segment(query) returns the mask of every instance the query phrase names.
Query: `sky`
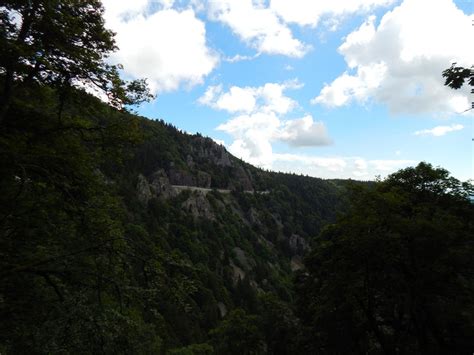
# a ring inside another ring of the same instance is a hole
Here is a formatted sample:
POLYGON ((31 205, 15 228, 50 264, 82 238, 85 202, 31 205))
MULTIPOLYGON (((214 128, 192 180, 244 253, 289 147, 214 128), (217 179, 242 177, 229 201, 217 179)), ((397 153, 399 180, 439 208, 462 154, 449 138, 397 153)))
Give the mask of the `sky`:
POLYGON ((118 50, 107 60, 124 65, 122 75, 127 79, 147 78, 156 99, 137 108, 138 113, 152 119, 163 119, 185 132, 209 136, 236 156, 256 166, 269 170, 290 172, 324 178, 346 178, 369 180, 424 161, 447 169, 460 180, 473 179, 473 111, 469 109, 474 98, 467 86, 457 91, 445 87, 441 73, 453 63, 467 67, 474 65, 474 0, 187 0, 104 0, 106 26, 115 31, 118 50))

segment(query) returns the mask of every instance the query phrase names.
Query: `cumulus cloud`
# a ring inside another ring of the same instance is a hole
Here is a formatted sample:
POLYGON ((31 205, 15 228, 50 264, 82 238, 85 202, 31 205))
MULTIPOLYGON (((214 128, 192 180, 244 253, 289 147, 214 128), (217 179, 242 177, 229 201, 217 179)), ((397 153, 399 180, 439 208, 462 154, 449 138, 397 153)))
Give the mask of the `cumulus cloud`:
POLYGON ((322 169, 333 173, 338 172, 343 172, 347 165, 346 159, 338 157, 321 157, 309 156, 294 154, 274 154, 274 165, 279 170, 286 172, 295 172, 304 173, 302 172, 311 173, 315 169, 324 168, 322 169), (296 166, 303 168, 301 172, 296 166), (285 167, 285 163, 289 163, 289 166, 285 167), (297 164, 292 167, 295 162, 297 164))
POLYGON ((231 63, 233 63, 243 61, 249 61, 258 58, 260 55, 260 53, 257 53, 257 54, 249 56, 247 55, 243 55, 237 54, 231 57, 225 58, 224 57, 224 61, 231 63))
POLYGON ((442 136, 450 132, 457 131, 464 129, 464 126, 460 124, 453 124, 449 126, 437 126, 431 129, 426 129, 417 131, 413 134, 418 135, 431 135, 437 137, 442 136))
POLYGON ((292 146, 318 146, 331 144, 332 140, 329 137, 325 125, 321 122, 314 122, 312 117, 308 115, 300 119, 288 120, 283 120, 279 118, 275 112, 257 112, 250 114, 246 114, 235 117, 217 127, 216 129, 227 133, 233 137, 234 141, 229 147, 230 152, 240 158, 252 164, 267 168, 271 168, 275 158, 272 147, 272 143, 278 141, 287 143, 292 146))
POLYGON ((303 0, 272 0, 270 6, 286 23, 294 23, 303 26, 310 26, 315 27, 323 16, 328 15, 337 16, 346 15, 352 13, 369 11, 378 6, 387 6, 394 3, 397 0, 361 0, 339 1, 325 1, 303 0))
POLYGON ((296 101, 284 95, 284 91, 288 89, 299 89, 302 85, 296 79, 282 84, 276 83, 267 83, 260 87, 244 87, 232 86, 227 92, 223 92, 221 85, 213 86, 208 87, 204 95, 198 99, 199 103, 206 105, 219 110, 224 110, 231 113, 242 112, 250 113, 255 112, 275 112, 280 114, 284 114, 290 111, 297 106, 296 101))
POLYGON ((259 112, 249 115, 244 115, 238 116, 218 126, 217 129, 228 133, 237 137, 243 136, 247 131, 253 131, 260 132, 262 138, 271 138, 274 131, 281 125, 279 118, 273 113, 268 113, 259 112))
POLYGON ((288 143, 292 146, 311 146, 328 145, 332 143, 332 141, 329 137, 325 125, 321 122, 314 122, 312 115, 307 115, 302 118, 283 122, 281 129, 277 134, 277 138, 288 143))
POLYGON ((271 142, 275 133, 280 125, 280 121, 274 113, 269 113, 257 112, 249 115, 241 115, 233 118, 225 123, 218 126, 217 130, 223 131, 232 136, 234 140, 228 148, 231 153, 240 158, 252 164, 268 168, 272 165, 272 149, 271 142))
POLYGON ((249 0, 220 0, 209 2, 209 17, 213 20, 219 21, 228 25, 237 36, 246 43, 260 52, 270 54, 280 54, 295 57, 302 57, 306 52, 310 48, 294 37, 290 29, 276 14, 272 9, 265 7, 262 3, 249 0))
POLYGON ((182 85, 189 86, 199 84, 218 64, 219 58, 206 44, 206 31, 204 22, 197 18, 193 9, 176 10, 172 8, 173 1, 167 0, 153 2, 146 0, 140 0, 131 2, 106 0, 104 4, 106 10, 105 17, 107 26, 116 32, 116 42, 119 50, 111 56, 111 61, 123 63, 126 76, 134 78, 148 78, 151 89, 155 92, 160 92, 176 90, 182 85))
POLYGON ((331 107, 335 107, 345 105, 354 99, 361 103, 366 102, 370 97, 373 91, 377 89, 381 85, 387 70, 386 65, 383 62, 379 63, 375 63, 370 66, 361 66, 357 68, 357 75, 351 75, 346 72, 333 81, 331 85, 325 85, 319 96, 310 101, 315 104, 321 103, 331 107))
MULTIPOLYGON (((322 16, 337 16, 346 15, 357 12, 367 12, 378 6, 387 6, 398 0, 354 0, 346 1, 280 0, 273 0, 269 2, 256 0, 221 0, 217 1, 210 1, 208 11, 210 20, 218 21, 230 27, 239 38, 250 46, 256 49, 258 53, 277 54, 298 58, 302 57, 312 48, 295 37, 289 25, 308 26, 315 27, 322 16)), ((334 21, 330 27, 336 26, 334 21)))
POLYGON ((102 0, 105 10, 106 10, 104 16, 109 26, 111 25, 113 26, 122 21, 126 21, 127 19, 143 13, 146 9, 148 5, 148 0, 125 1, 109 0, 102 0))
POLYGON ((306 175, 324 178, 352 178, 362 180, 371 180, 378 176, 384 177, 396 171, 401 168, 416 164, 415 160, 372 160, 359 157, 330 157, 312 156, 296 154, 273 154, 272 169, 277 171, 298 173, 306 175))
POLYGON ((215 138, 211 138, 214 142, 218 144, 218 145, 225 146, 225 141, 220 139, 215 138))
POLYGON ((382 173, 390 173, 409 165, 415 163, 415 161, 411 160, 392 159, 392 160, 388 159, 390 160, 370 160, 369 163, 371 165, 378 171, 382 173))
POLYGON ((346 37, 339 49, 349 68, 331 83, 325 85, 318 96, 313 99, 312 103, 323 104, 329 106, 341 106, 354 102, 363 103, 370 99, 388 106, 392 113, 424 113, 428 112, 447 113, 461 112, 469 107, 468 90, 454 91, 444 86, 441 72, 455 62, 469 67, 474 61, 474 53, 461 38, 471 38, 474 34, 474 29, 471 24, 474 15, 468 16, 456 7, 452 0, 438 0, 431 3, 427 12, 425 2, 417 0, 404 0, 402 4, 385 14, 377 27, 375 17, 369 17, 366 22, 346 37))
POLYGON ((231 153, 255 165, 270 168, 274 160, 272 142, 284 142, 293 147, 304 146, 318 146, 331 144, 332 140, 329 137, 324 123, 315 121, 311 115, 306 115, 302 118, 290 119, 285 119, 285 115, 294 110, 299 105, 296 101, 286 95, 285 91, 298 89, 302 87, 301 83, 296 80, 292 80, 284 83, 267 83, 259 87, 243 87, 233 86, 226 92, 221 85, 212 86, 208 87, 205 93, 198 99, 199 103, 216 109, 226 111, 233 116, 226 122, 220 125, 216 129, 227 133, 235 140, 227 147, 231 153))

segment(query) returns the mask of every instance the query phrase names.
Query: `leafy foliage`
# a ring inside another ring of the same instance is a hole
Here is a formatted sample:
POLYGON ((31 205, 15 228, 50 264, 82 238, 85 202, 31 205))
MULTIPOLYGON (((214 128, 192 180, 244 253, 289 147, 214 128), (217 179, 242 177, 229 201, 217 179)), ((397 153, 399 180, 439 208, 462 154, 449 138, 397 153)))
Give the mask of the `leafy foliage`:
POLYGON ((474 267, 472 260, 472 245, 474 208, 468 199, 472 192, 472 186, 452 178, 446 170, 421 162, 416 168, 407 168, 391 175, 373 189, 354 189, 351 211, 336 224, 326 227, 318 239, 315 248, 307 260, 309 275, 302 284, 300 304, 306 310, 303 315, 311 338, 307 345, 316 353, 431 353, 468 353, 473 346, 472 338, 474 319, 472 274, 474 267))
POLYGON ((257 317, 248 315, 241 309, 237 309, 229 313, 229 314, 221 323, 218 328, 214 329, 211 333, 217 354, 229 354, 234 355, 243 354, 247 355, 254 354, 259 354, 263 353, 262 343, 262 336, 257 326, 257 317))
POLYGON ((103 9, 101 2, 97 0, 51 0, 45 1, 34 0, 30 1, 2 1, 0 11, 1 26, 0 31, 0 45, 2 49, 0 56, 0 74, 2 78, 2 96, 0 102, 0 122, 4 119, 15 91, 19 86, 30 85, 35 82, 61 89, 61 98, 69 92, 69 87, 73 86, 91 90, 98 89, 100 93, 107 96, 112 105, 119 107, 148 100, 152 97, 148 91, 144 80, 125 83, 119 76, 120 66, 109 65, 103 60, 116 49, 112 32, 104 28, 103 9))
POLYGON ((450 68, 443 71, 442 75, 445 79, 445 85, 451 88, 456 89, 460 89, 467 80, 469 86, 474 86, 474 72, 472 68, 465 68, 460 66, 456 66, 457 63, 453 63, 450 68))
POLYGON ((119 67, 108 66, 103 59, 114 49, 113 34, 104 28, 101 3, 94 0, 30 1, 2 1, 0 12, 0 94, 0 352, 8 354, 62 353, 149 354, 259 354, 370 353, 463 352, 472 346, 472 224, 471 185, 454 180, 446 171, 425 164, 398 172, 379 185, 356 183, 350 213, 332 226, 338 212, 348 211, 348 183, 259 170, 229 155, 224 148, 199 135, 186 135, 167 123, 137 117, 119 107, 149 98, 144 80, 125 84, 119 77, 119 67), (110 95, 110 106, 85 92, 78 84, 91 81, 110 95), (171 184, 215 189, 176 193, 171 184), (306 270, 299 271, 303 255, 311 250, 306 270), (302 280, 294 290, 294 276, 302 280), (298 298, 300 319, 294 309, 298 298))

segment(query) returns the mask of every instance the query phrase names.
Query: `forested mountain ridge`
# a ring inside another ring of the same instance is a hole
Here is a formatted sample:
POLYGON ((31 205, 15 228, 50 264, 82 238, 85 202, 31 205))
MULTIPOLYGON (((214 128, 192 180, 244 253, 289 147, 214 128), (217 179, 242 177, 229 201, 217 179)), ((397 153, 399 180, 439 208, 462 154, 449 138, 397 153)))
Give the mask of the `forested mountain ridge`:
POLYGON ((10 105, 0 136, 0 254, 0 346, 3 353, 74 353, 251 354, 414 353, 447 353, 449 348, 462 355, 472 347, 473 314, 472 251, 474 208, 469 199, 473 192, 473 186, 450 177, 448 172, 425 163, 397 172, 381 182, 358 183, 341 180, 334 181, 264 171, 240 161, 210 139, 197 135, 188 135, 163 122, 145 119, 116 109, 81 91, 71 90, 60 106, 57 91, 47 86, 19 85, 17 97, 10 105))
POLYGON ((104 28, 103 8, 99 0, 5 1, 0 8, 0 238, 0 354, 452 354, 472 354, 474 327, 474 206, 470 200, 474 193, 473 184, 455 179, 445 170, 423 162, 390 175, 383 180, 369 183, 329 180, 263 171, 237 159, 207 137, 185 134, 168 124, 130 114, 130 106, 150 98, 144 79, 128 83, 119 78, 119 67, 107 64, 106 57, 115 47, 112 33, 104 28), (85 92, 97 86, 108 104, 85 92))
MULTIPOLYGON (((102 351, 111 352, 156 347, 162 352, 181 346, 210 342, 210 332, 228 312, 238 308, 250 314, 262 314, 262 307, 277 307, 288 314, 287 322, 297 322, 291 305, 294 295, 292 284, 293 271, 303 268, 303 256, 310 248, 311 240, 325 223, 333 221, 340 206, 344 184, 307 177, 263 171, 239 160, 208 138, 183 133, 162 121, 149 120, 118 111, 83 92, 71 90, 61 106, 61 118, 56 113, 58 102, 54 91, 46 87, 31 85, 17 88, 23 94, 11 104, 2 132, 2 232, 2 278, 3 345, 6 352, 57 352, 64 347, 70 351, 102 351), (208 187, 210 192, 176 190, 173 185, 208 187), (123 337, 129 326, 137 334, 117 344, 117 337, 123 337), (215 189, 229 189, 231 193, 220 193, 215 189)), ((287 324, 282 328, 288 331, 294 327, 287 324)), ((259 332, 267 329, 259 324, 259 332)))

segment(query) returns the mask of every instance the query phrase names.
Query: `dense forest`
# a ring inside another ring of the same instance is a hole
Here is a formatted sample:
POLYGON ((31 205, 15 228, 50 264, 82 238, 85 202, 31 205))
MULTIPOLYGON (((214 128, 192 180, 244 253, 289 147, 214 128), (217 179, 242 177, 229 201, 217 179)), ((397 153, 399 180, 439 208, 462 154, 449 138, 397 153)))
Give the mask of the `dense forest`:
POLYGON ((135 104, 151 99, 145 80, 127 82, 119 78, 120 67, 107 64, 107 55, 115 49, 113 34, 104 28, 102 5, 96 0, 4 1, 0 6, 0 312, 0 354, 382 354, 471 354, 474 349, 474 207, 470 199, 474 192, 472 184, 454 179, 447 170, 424 163, 399 171, 380 181, 327 180, 260 170, 236 158, 209 138, 186 134, 164 121, 147 119, 130 113, 135 104), (99 88, 109 102, 91 95, 91 86, 99 88), (21 14, 21 25, 11 14, 21 14))

